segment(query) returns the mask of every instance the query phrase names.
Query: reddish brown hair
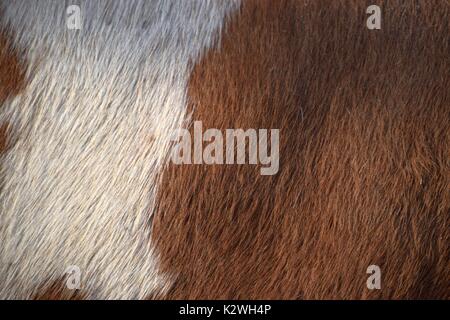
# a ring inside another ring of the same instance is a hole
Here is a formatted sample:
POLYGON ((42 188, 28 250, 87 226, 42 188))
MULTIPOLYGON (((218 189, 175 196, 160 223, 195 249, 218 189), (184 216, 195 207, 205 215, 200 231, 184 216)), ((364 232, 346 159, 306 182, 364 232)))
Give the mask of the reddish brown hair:
POLYGON ((332 298, 449 298, 448 278, 450 140, 448 35, 450 30, 446 19, 450 14, 448 3, 440 1, 299 1, 247 0, 229 24, 220 46, 212 50, 196 65, 190 81, 189 96, 193 120, 201 120, 204 128, 280 128, 280 171, 275 176, 261 176, 257 165, 170 165, 163 176, 152 236, 162 257, 163 270, 177 278, 167 298, 275 299, 332 298), (382 273, 382 290, 369 291, 366 286, 366 268, 372 264, 380 265, 382 273), (366 29, 366 7, 377 3, 382 9, 382 30, 366 29))

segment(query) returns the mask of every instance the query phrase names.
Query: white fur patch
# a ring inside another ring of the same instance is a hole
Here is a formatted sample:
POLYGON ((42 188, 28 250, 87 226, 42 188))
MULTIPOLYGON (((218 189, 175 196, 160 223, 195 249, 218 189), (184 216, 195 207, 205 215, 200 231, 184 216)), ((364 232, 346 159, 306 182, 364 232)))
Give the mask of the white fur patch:
POLYGON ((0 230, 0 298, 30 298, 39 286, 61 278, 69 265, 77 265, 81 270, 81 291, 90 298, 143 298, 155 291, 162 292, 170 283, 170 277, 158 273, 157 255, 151 248, 149 226, 156 189, 156 178, 168 156, 171 135, 181 124, 186 115, 186 89, 192 61, 217 41, 226 16, 238 7, 237 1, 176 0, 140 1, 38 1, 32 5, 26 0, 3 3, 3 26, 9 25, 14 33, 13 43, 20 49, 25 49, 28 84, 25 91, 0 107, 0 122, 8 120, 12 128, 14 145, 1 157, 0 230), (69 30, 66 26, 66 6, 79 3, 81 10, 82 30, 69 30))

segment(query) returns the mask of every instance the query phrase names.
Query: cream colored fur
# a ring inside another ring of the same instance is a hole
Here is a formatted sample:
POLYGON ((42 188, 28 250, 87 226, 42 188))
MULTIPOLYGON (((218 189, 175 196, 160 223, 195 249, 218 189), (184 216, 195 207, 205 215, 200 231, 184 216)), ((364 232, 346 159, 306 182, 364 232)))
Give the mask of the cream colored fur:
POLYGON ((81 268, 81 290, 90 298, 143 298, 154 292, 161 292, 171 284, 171 276, 158 273, 158 256, 151 246, 149 225, 157 186, 156 179, 168 155, 171 134, 180 127, 186 115, 186 87, 192 63, 207 49, 216 43, 226 15, 237 8, 237 1, 178 0, 142 1, 104 1, 70 2, 41 0, 32 3, 25 1, 3 2, 2 24, 12 29, 14 45, 25 53, 24 60, 27 70, 27 86, 21 94, 3 105, 0 111, 0 120, 11 123, 13 146, 1 157, 0 230, 0 298, 31 298, 38 288, 62 277, 67 266, 75 265, 81 268), (69 30, 66 26, 66 6, 79 3, 81 9, 82 30, 69 30))

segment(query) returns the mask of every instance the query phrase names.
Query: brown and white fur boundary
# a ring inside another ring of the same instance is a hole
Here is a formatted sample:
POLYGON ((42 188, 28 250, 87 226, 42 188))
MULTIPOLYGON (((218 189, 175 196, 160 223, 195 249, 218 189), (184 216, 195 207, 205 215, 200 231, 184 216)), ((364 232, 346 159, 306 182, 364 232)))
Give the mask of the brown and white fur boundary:
POLYGON ((2 34, 0 64, 12 76, 0 78, 0 122, 1 146, 0 233, 0 298, 62 298, 65 268, 75 264, 82 272, 81 296, 85 298, 129 299, 136 298, 308 299, 315 298, 449 298, 450 122, 449 2, 445 1, 364 1, 250 0, 242 1, 196 0, 55 2, 40 0, 30 9, 28 1, 2 2, 0 9, 2 34), (173 165, 168 160, 173 132, 197 119, 207 128, 280 128, 280 171, 274 176, 259 176, 259 166, 237 165, 173 165), (79 3, 83 14, 82 30, 68 30, 65 25, 65 7, 79 3), (366 7, 377 3, 383 10, 382 30, 366 29, 366 7), (366 288, 366 267, 374 263, 382 267, 382 289, 371 291, 366 288))
POLYGON ((21 58, 27 66, 26 88, 2 106, 1 115, 10 125, 13 144, 2 158, 2 176, 0 236, 0 298, 31 298, 41 286, 60 279, 68 266, 77 265, 82 271, 82 290, 88 298, 141 298, 168 287, 171 281, 157 271, 157 256, 150 242, 149 222, 157 188, 156 177, 168 152, 171 133, 180 126, 186 115, 186 88, 192 61, 217 41, 225 15, 235 8, 236 2, 198 1, 87 1, 81 3, 83 23, 81 31, 66 29, 66 7, 74 2, 52 1, 38 1, 31 7, 29 1, 4 2, 3 7, 2 25, 11 32, 14 45, 26 54, 21 58))

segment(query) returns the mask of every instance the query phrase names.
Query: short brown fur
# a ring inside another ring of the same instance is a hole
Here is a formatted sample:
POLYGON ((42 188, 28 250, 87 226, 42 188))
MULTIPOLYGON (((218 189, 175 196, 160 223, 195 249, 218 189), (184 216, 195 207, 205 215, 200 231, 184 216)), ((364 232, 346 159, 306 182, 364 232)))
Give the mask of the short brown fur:
POLYGON ((189 86, 190 108, 193 112, 193 120, 201 120, 204 128, 280 128, 280 171, 275 176, 261 176, 257 165, 170 165, 163 175, 158 208, 154 218, 152 236, 161 255, 163 270, 177 279, 166 298, 280 299, 342 298, 346 299, 399 298, 450 298, 449 279, 450 139, 449 126, 450 120, 448 22, 450 12, 448 3, 443 1, 299 1, 247 0, 227 28, 219 48, 211 50, 195 67, 189 86), (382 289, 370 291, 366 288, 366 268, 372 264, 380 265, 382 272, 382 289), (366 29, 366 7, 378 3, 382 9, 382 30, 366 29))
MULTIPOLYGON (((10 32, 7 30, 0 30, 0 107, 6 100, 19 94, 21 90, 23 90, 25 86, 25 66, 24 66, 19 53, 12 45, 10 32)), ((7 134, 10 126, 6 123, 2 123, 0 126, 0 155, 7 150, 8 144, 7 134)))
POLYGON ((60 279, 51 283, 42 287, 38 292, 39 293, 32 298, 35 300, 83 300, 87 298, 80 290, 76 290, 68 289, 66 285, 66 279, 60 279))

